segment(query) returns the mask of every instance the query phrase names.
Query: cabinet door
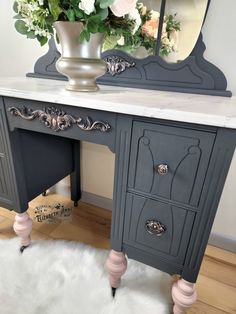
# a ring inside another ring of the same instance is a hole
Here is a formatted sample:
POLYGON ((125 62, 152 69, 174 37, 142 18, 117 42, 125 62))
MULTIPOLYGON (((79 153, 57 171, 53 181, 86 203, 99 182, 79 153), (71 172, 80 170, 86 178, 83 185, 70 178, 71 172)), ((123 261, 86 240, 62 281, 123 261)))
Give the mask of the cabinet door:
POLYGON ((134 122, 132 140, 129 177, 129 188, 132 193, 132 188, 138 192, 144 192, 158 197, 193 206, 198 206, 199 201, 209 162, 215 137, 215 133, 201 131, 182 128, 141 122, 134 122), (158 171, 159 167, 166 167, 166 172, 162 173, 158 171))
POLYGON ((10 163, 9 152, 7 144, 7 140, 5 118, 4 113, 2 108, 0 106, 0 206, 8 208, 13 208, 14 194, 13 192, 14 188, 12 173, 10 163))
POLYGON ((124 243, 130 246, 150 254, 154 257, 158 257, 180 265, 183 263, 188 245, 193 224, 195 217, 195 213, 168 203, 164 203, 128 193, 127 196, 124 235, 124 243))

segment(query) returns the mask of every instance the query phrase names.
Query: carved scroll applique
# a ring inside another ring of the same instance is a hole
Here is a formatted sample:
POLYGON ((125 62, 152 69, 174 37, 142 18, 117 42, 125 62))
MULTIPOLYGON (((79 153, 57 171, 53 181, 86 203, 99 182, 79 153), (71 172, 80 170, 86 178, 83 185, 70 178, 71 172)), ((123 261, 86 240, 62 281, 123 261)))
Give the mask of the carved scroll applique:
POLYGON ((9 108, 9 112, 14 116, 17 116, 27 120, 31 121, 37 118, 41 122, 47 127, 55 131, 62 131, 66 130, 75 124, 82 130, 87 131, 98 130, 102 132, 108 132, 111 127, 107 122, 98 121, 94 121, 88 116, 84 118, 80 117, 76 118, 66 113, 62 110, 57 108, 51 107, 45 108, 42 110, 33 110, 24 106, 25 107, 19 108, 13 107, 9 108))
POLYGON ((131 63, 124 59, 120 57, 116 56, 110 56, 108 57, 103 59, 107 64, 107 72, 113 76, 114 76, 123 72, 128 68, 133 67, 135 66, 135 62, 133 62, 131 63))

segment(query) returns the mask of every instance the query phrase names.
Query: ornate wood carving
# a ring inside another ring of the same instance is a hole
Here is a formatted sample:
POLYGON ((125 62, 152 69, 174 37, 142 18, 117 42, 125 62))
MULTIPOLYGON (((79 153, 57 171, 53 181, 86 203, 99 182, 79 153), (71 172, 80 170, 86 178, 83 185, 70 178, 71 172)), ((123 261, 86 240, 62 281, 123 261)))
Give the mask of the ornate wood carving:
POLYGON ((21 108, 12 107, 8 110, 13 116, 17 116, 29 121, 33 120, 37 118, 41 122, 47 127, 55 131, 62 131, 66 130, 75 124, 82 130, 87 131, 98 130, 102 132, 108 132, 111 127, 107 122, 98 121, 94 121, 89 117, 83 118, 81 117, 75 118, 72 116, 57 108, 53 107, 49 107, 42 110, 41 109, 37 110, 33 110, 29 108, 25 107, 21 108))
POLYGON ((125 59, 117 56, 112 55, 104 58, 102 59, 106 62, 107 66, 107 73, 108 73, 113 76, 114 76, 123 72, 128 68, 133 67, 135 66, 135 62, 129 62, 125 59))
MULTIPOLYGON (((223 72, 211 63, 204 59, 203 55, 206 48, 203 42, 201 33, 197 42, 190 56, 183 61, 175 64, 168 63, 160 57, 155 55, 142 59, 136 59, 130 55, 118 50, 110 50, 103 53, 102 56, 103 60, 108 60, 108 70, 106 74, 96 80, 100 84, 133 87, 180 92, 226 96, 230 97, 233 94, 227 90, 227 82, 223 72)), ((26 75, 32 77, 49 78, 62 80, 66 80, 66 77, 58 73, 56 69, 55 64, 60 55, 56 48, 55 44, 51 38, 49 45, 49 51, 36 62, 34 72, 26 75)))

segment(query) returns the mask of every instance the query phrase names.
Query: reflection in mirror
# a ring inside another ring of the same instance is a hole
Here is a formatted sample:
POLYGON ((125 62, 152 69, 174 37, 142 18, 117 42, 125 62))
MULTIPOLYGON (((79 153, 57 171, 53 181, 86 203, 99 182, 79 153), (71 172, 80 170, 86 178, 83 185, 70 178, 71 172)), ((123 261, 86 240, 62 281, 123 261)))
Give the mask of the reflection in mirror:
POLYGON ((162 41, 166 41, 167 46, 169 45, 171 51, 167 54, 164 54, 160 49, 159 55, 168 62, 173 63, 180 62, 186 59, 191 53, 195 45, 200 34, 206 11, 208 2, 208 0, 166 0, 165 13, 162 35, 164 35, 165 29, 169 28, 169 35, 166 39, 162 38, 162 41), (169 19, 172 15, 175 19, 174 24, 179 22, 177 29, 170 30, 171 27, 168 27, 169 19))
POLYGON ((135 10, 128 15, 128 19, 129 18, 132 25, 131 32, 129 26, 127 28, 125 33, 123 28, 120 32, 112 33, 106 36, 104 40, 103 51, 112 49, 116 49, 127 52, 134 57, 139 58, 143 58, 149 55, 154 55, 156 50, 156 45, 158 29, 160 17, 160 10, 161 0, 145 0, 142 2, 138 2, 135 10))

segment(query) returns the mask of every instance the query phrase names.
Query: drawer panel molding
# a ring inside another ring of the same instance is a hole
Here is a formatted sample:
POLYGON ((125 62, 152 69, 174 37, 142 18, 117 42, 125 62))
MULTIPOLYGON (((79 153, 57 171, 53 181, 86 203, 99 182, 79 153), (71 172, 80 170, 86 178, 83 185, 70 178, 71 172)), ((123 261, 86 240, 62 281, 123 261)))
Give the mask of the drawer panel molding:
POLYGON ((182 208, 178 208, 172 205, 148 199, 140 196, 127 193, 124 239, 125 244, 149 253, 154 257, 162 257, 181 265, 183 264, 195 217, 195 213, 186 210, 182 208))
POLYGON ((8 109, 10 113, 14 116, 22 118, 26 120, 31 121, 37 118, 41 122, 47 127, 57 132, 66 130, 74 124, 78 126, 82 130, 86 131, 90 131, 97 130, 103 132, 107 132, 112 128, 107 122, 99 121, 94 121, 88 116, 84 118, 80 117, 76 118, 62 110, 55 107, 47 107, 43 109, 34 110, 25 106, 21 107, 23 108, 12 107, 8 109))
POLYGON ((147 193, 162 198, 194 207, 198 207, 203 185, 215 138, 215 134, 196 130, 187 130, 183 128, 147 123, 135 122, 133 129, 129 176, 129 189, 135 189, 139 194, 147 193))

